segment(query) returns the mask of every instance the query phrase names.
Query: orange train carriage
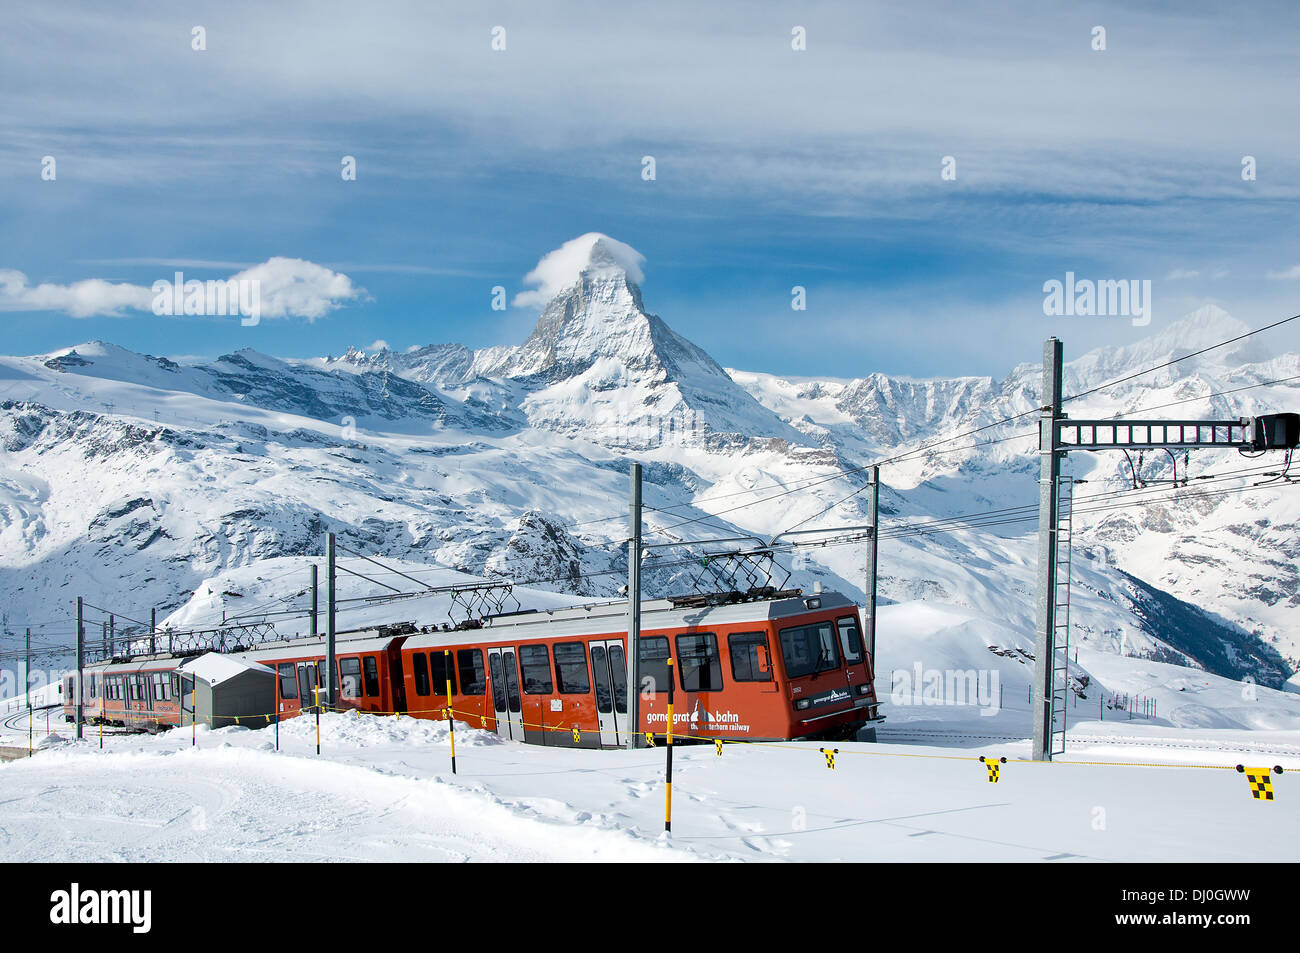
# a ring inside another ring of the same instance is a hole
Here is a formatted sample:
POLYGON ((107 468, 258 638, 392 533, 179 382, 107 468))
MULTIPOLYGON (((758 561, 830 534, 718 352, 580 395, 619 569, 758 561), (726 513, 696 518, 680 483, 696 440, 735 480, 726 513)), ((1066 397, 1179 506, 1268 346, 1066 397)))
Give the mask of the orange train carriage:
MULTIPOLYGON (((125 662, 100 663, 86 667, 83 696, 83 717, 90 723, 100 722, 151 731, 157 731, 180 724, 180 676, 177 670, 180 659, 164 656, 125 662)), ((75 673, 64 677, 62 693, 65 715, 70 721, 75 717, 76 677, 75 673)))
MULTIPOLYGON (((86 666, 82 716, 86 721, 154 731, 190 723, 188 696, 193 678, 182 667, 187 657, 164 655, 123 662, 102 662, 86 666)), ((337 634, 336 649, 341 691, 336 707, 378 712, 405 711, 400 673, 394 678, 389 668, 403 639, 392 632, 417 632, 413 624, 396 627, 384 627, 337 634)), ((277 671, 276 700, 268 699, 266 715, 272 716, 278 702, 279 717, 291 717, 311 708, 319 694, 323 699, 325 639, 308 637, 231 654, 265 665, 277 671)), ((75 674, 64 677, 64 712, 67 720, 75 720, 75 674)))
MULTIPOLYGON (((336 640, 338 707, 438 718, 446 704, 448 682, 457 719, 511 739, 554 746, 612 747, 626 745, 628 728, 625 644, 626 602, 492 616, 481 628, 447 631, 403 625, 339 634, 336 640)), ((785 592, 769 600, 702 606, 664 600, 643 603, 640 647, 641 691, 639 731, 664 734, 670 656, 677 680, 674 719, 674 734, 755 740, 853 736, 860 728, 880 721, 871 660, 863 643, 856 605, 835 592, 810 596, 785 592)), ((312 707, 316 688, 324 686, 324 639, 315 637, 260 647, 238 655, 276 669, 279 717, 290 717, 312 707)), ((116 721, 117 709, 109 706, 96 715, 116 721)))

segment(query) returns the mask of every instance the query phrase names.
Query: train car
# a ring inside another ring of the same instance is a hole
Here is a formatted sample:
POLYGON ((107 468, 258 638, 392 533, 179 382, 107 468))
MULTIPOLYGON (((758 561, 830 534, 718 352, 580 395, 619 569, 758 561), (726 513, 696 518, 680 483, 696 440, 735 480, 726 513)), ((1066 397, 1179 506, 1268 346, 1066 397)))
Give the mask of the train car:
MULTIPOLYGON (((403 712, 406 708, 400 648, 407 635, 417 631, 412 623, 337 633, 335 646, 336 666, 335 681, 338 691, 334 707, 381 713, 403 712)), ((275 669, 277 676, 277 705, 279 717, 287 718, 313 709, 318 702, 324 703, 326 641, 323 636, 268 644, 236 655, 275 669)))
MULTIPOLYGON (((880 721, 871 660, 863 644, 857 607, 840 594, 829 592, 808 597, 792 592, 781 598, 716 605, 692 605, 688 599, 643 602, 640 644, 641 701, 638 732, 666 733, 669 657, 674 661, 675 685, 674 733, 693 737, 765 740, 854 736, 860 728, 880 721)), ((425 632, 407 637, 400 649, 409 714, 419 717, 438 717, 449 696, 457 718, 510 739, 549 745, 615 747, 627 742, 626 602, 491 617, 481 629, 425 632)))
MULTIPOLYGON (((102 662, 86 666, 82 698, 84 721, 91 724, 101 723, 156 732, 180 724, 180 683, 177 668, 180 660, 170 656, 155 656, 122 662, 102 662)), ((64 717, 69 721, 75 721, 76 691, 76 677, 75 673, 64 677, 64 717)))
MULTIPOLYGON (((457 719, 513 740, 554 746, 621 747, 628 741, 626 602, 618 601, 563 609, 531 611, 489 617, 473 628, 416 628, 412 622, 336 634, 336 708, 442 718, 449 698, 457 719)), ((669 658, 675 680, 674 733, 683 737, 758 740, 853 737, 860 728, 883 721, 874 687, 873 662, 862 640, 857 606, 840 594, 789 591, 765 599, 728 601, 697 598, 643 602, 639 649, 642 684, 638 733, 666 734, 669 658)), ((185 687, 177 658, 157 657, 88 667, 85 719, 154 730, 181 723, 177 697, 185 687)), ((276 670, 276 716, 282 719, 315 710, 325 685, 325 638, 317 637, 265 644, 235 655, 276 670)), ((63 687, 69 716, 73 716, 74 678, 63 687)))

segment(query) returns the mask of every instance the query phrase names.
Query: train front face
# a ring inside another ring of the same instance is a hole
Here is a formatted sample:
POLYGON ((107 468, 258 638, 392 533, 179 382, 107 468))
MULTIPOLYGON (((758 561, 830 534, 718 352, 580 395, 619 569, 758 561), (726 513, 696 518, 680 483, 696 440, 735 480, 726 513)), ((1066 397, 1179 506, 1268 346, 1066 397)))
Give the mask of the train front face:
MULTIPOLYGON (((879 715, 879 703, 874 691, 873 662, 862 639, 862 630, 856 606, 851 604, 838 608, 821 608, 821 601, 815 597, 807 600, 809 608, 806 614, 774 622, 775 640, 784 676, 783 682, 788 705, 789 737, 853 739, 859 730, 883 720, 879 715)), ((828 593, 825 603, 838 601, 828 593)))

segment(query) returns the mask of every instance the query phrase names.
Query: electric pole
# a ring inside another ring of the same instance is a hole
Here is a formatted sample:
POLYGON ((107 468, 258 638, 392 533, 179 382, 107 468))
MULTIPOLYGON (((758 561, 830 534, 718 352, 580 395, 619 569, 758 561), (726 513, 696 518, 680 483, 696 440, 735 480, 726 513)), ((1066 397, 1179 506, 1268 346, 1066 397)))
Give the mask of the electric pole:
POLYGON ((874 666, 876 647, 877 577, 880 470, 879 466, 872 466, 871 471, 871 491, 869 499, 869 520, 871 528, 866 557, 866 588, 864 602, 864 616, 865 640, 874 666))
POLYGON ((1064 346, 1053 336, 1045 342, 1040 427, 1040 467, 1039 554, 1037 584, 1037 629, 1035 647, 1035 675, 1032 707, 1033 741, 1032 755, 1034 760, 1051 760, 1053 672, 1055 648, 1056 596, 1056 553, 1059 507, 1060 456, 1057 445, 1057 421, 1061 414, 1062 360, 1064 346))
MULTIPOLYGON (((866 555, 866 570, 864 604, 864 640, 866 644, 873 677, 873 689, 875 678, 876 653, 877 577, 879 521, 880 469, 879 465, 871 467, 871 488, 869 500, 869 521, 871 526, 866 555)), ((862 732, 863 740, 876 741, 875 727, 862 732)))
POLYGON ((640 728, 639 706, 640 688, 639 644, 641 621, 640 575, 642 542, 642 473, 640 463, 632 462, 630 470, 630 537, 628 553, 628 642, 626 652, 628 671, 627 686, 628 736, 628 747, 633 750, 639 746, 640 728))
MULTIPOLYGON (((326 659, 327 669, 325 680, 327 702, 332 708, 336 703, 334 688, 334 675, 336 668, 336 553, 335 534, 331 531, 327 536, 327 646, 326 659)), ((315 573, 315 566, 313 566, 313 576, 315 573)))
POLYGON ((76 607, 76 663, 77 673, 73 690, 76 692, 75 707, 75 733, 78 740, 83 739, 83 711, 81 685, 84 665, 84 651, 83 598, 78 596, 76 607))
POLYGON ((311 572, 311 596, 310 623, 311 629, 310 634, 313 638, 319 633, 318 616, 318 565, 314 563, 310 566, 311 572))

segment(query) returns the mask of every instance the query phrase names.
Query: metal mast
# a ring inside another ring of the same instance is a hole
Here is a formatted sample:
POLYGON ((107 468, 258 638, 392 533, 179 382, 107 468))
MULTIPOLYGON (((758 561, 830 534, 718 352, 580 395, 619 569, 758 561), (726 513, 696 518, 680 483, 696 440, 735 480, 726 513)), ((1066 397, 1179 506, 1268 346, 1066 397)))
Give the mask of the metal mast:
POLYGON ((73 689, 76 693, 75 708, 75 733, 78 740, 83 739, 83 709, 81 685, 84 666, 84 651, 83 598, 78 596, 76 607, 76 658, 77 674, 73 689))
POLYGON ((639 703, 640 692, 639 642, 641 623, 640 575, 642 544, 642 472, 640 463, 632 462, 630 470, 630 524, 628 558, 628 639, 626 655, 628 669, 627 688, 628 734, 628 748, 636 749, 640 735, 639 703))
POLYGON ((1034 760, 1051 760, 1053 727, 1052 690, 1056 635, 1057 568, 1056 559, 1059 507, 1059 484, 1061 455, 1058 451, 1057 421, 1061 416, 1062 363, 1063 347, 1058 338, 1052 337, 1045 342, 1040 427, 1040 476, 1039 551, 1037 585, 1037 629, 1035 655, 1036 664, 1031 713, 1033 728, 1032 756, 1034 760))
MULTIPOLYGON (((327 643, 326 660, 327 668, 324 681, 327 702, 332 708, 337 702, 334 685, 336 666, 336 549, 335 534, 331 531, 327 536, 327 643)), ((315 573, 315 566, 313 566, 313 576, 315 573)))

